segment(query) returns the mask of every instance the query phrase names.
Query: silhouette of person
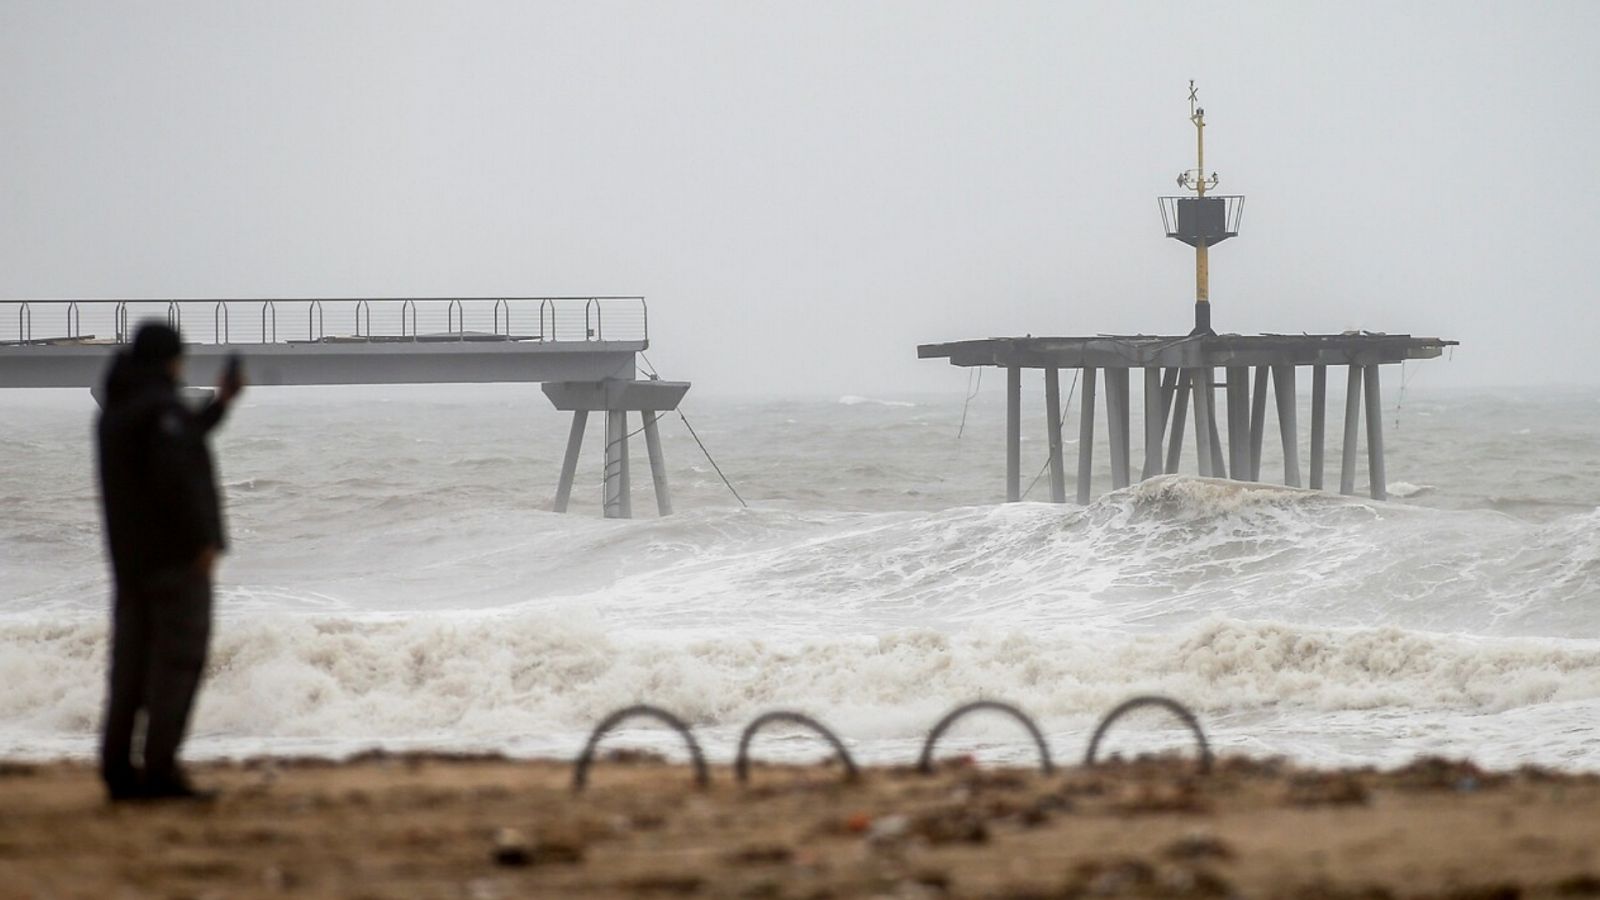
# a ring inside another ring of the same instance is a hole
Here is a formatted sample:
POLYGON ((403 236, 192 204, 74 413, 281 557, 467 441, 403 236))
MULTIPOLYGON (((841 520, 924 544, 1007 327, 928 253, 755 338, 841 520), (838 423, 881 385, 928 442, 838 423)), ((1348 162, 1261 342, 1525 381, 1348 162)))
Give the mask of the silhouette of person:
POLYGON ((142 324, 129 349, 118 353, 108 369, 100 395, 102 410, 98 425, 100 487, 114 586, 111 656, 101 750, 101 773, 112 801, 148 798, 203 798, 182 773, 176 760, 205 663, 211 626, 212 576, 216 558, 227 547, 218 493, 205 436, 220 423, 244 383, 236 365, 230 364, 211 403, 194 413, 179 397, 183 348, 179 333, 163 324, 142 324), (140 768, 132 754, 136 719, 141 711, 145 719, 140 768))

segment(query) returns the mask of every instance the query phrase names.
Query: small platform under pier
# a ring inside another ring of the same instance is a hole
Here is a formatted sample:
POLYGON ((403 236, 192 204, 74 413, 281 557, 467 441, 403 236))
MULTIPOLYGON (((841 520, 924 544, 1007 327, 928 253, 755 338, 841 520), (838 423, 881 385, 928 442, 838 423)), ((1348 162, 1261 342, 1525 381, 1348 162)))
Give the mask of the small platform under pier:
POLYGON ((1327 369, 1345 368, 1346 390, 1339 492, 1354 494, 1361 418, 1365 411, 1370 495, 1386 500, 1380 367, 1412 360, 1435 358, 1459 342, 1440 338, 1366 332, 1336 334, 1104 335, 1085 337, 1032 337, 994 338, 919 345, 919 359, 947 359, 957 367, 998 367, 1007 371, 1007 500, 1021 500, 1021 370, 1042 369, 1045 385, 1051 500, 1066 502, 1066 477, 1061 429, 1060 370, 1079 370, 1082 377, 1076 491, 1078 503, 1090 502, 1096 400, 1102 370, 1113 488, 1127 487, 1134 478, 1130 426, 1132 370, 1143 371, 1144 434, 1141 479, 1178 471, 1191 406, 1199 474, 1260 482, 1269 385, 1272 389, 1284 456, 1284 484, 1303 487, 1298 424, 1298 371, 1311 368, 1312 392, 1308 487, 1321 490, 1324 485, 1327 369), (1218 426, 1219 408, 1225 413, 1226 442, 1218 426))

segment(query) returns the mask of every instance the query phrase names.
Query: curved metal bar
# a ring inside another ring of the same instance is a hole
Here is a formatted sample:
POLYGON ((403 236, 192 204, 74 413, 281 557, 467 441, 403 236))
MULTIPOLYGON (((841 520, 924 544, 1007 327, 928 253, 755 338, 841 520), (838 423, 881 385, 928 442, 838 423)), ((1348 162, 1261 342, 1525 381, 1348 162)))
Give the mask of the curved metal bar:
POLYGON ((66 324, 68 336, 73 338, 77 338, 81 337, 81 311, 76 300, 69 302, 67 309, 67 322, 66 324))
POLYGON ((169 300, 166 315, 168 326, 182 335, 181 318, 181 305, 175 300, 169 300))
POLYGON ((414 340, 417 338, 416 313, 415 302, 408 298, 403 301, 401 309, 401 338, 409 336, 414 340), (406 329, 407 317, 408 309, 410 313, 411 332, 408 336, 406 329))
POLYGON ((325 335, 325 325, 321 300, 312 300, 308 308, 308 341, 321 341, 325 335))
POLYGON ((451 299, 447 309, 447 331, 464 337, 464 311, 460 299, 451 299))
POLYGON ((31 309, 28 302, 24 299, 18 307, 18 337, 19 341, 31 341, 31 309), (26 327, 24 324, 24 317, 26 313, 26 327))
POLYGON ((1132 698, 1119 705, 1104 717, 1094 732, 1085 757, 1085 766, 1094 766, 1100 743, 1112 724, 1123 715, 1136 709, 1148 706, 1155 706, 1168 710, 1183 722, 1194 733, 1200 752, 1200 772, 1209 772, 1212 764, 1212 754, 1202 729, 1197 719, 1189 709, 1177 701, 1161 696, 1147 695, 1132 698))
POLYGON ((1015 706, 998 701, 980 700, 960 706, 949 713, 935 725, 925 742, 918 765, 919 771, 924 774, 933 774, 932 755, 936 742, 956 721, 970 713, 981 710, 991 710, 1004 713, 1015 719, 1026 728, 1039 750, 1042 771, 1048 775, 1054 773, 1054 766, 1044 737, 1032 719, 1015 706))
POLYGON ((637 717, 655 718, 675 730, 684 740, 689 749, 694 767, 697 786, 704 788, 709 784, 709 773, 700 748, 688 726, 675 715, 658 707, 641 704, 621 709, 607 716, 592 732, 575 765, 573 783, 573 791, 582 791, 587 783, 588 770, 599 742, 604 735, 624 721, 637 717))
POLYGON ((114 323, 116 330, 117 343, 124 343, 129 339, 128 330, 128 318, 127 303, 119 300, 114 311, 114 323))
POLYGON ((493 309, 494 317, 494 326, 495 334, 501 334, 500 327, 501 311, 504 307, 505 325, 505 335, 508 339, 511 335, 510 308, 509 303, 504 299, 496 299, 493 309))
POLYGON ((801 713, 790 711, 773 711, 761 715, 748 725, 741 736, 735 763, 736 778, 741 783, 748 782, 748 750, 756 733, 766 725, 776 722, 787 722, 805 727, 819 734, 829 742, 845 768, 845 781, 856 781, 859 776, 859 770, 845 746, 832 730, 815 719, 801 713))
POLYGON ((585 308, 586 340, 604 340, 603 332, 602 309, 600 302, 597 298, 589 298, 586 303, 585 308))
POLYGON ((359 337, 363 336, 371 338, 371 313, 370 306, 367 300, 363 299, 357 301, 355 309, 355 335, 359 337), (366 315, 366 330, 364 334, 362 330, 362 314, 364 311, 366 315))
POLYGON ((262 323, 261 343, 276 343, 276 318, 275 303, 271 300, 267 300, 263 302, 261 317, 262 323), (268 330, 269 312, 270 316, 270 342, 268 336, 268 330))
POLYGON ((539 340, 555 340, 556 310, 552 299, 542 299, 540 303, 540 313, 539 340), (545 326, 545 314, 547 307, 549 311, 549 331, 547 332, 545 326))
POLYGON ((218 300, 214 307, 214 343, 223 344, 229 343, 229 315, 226 301, 218 300))

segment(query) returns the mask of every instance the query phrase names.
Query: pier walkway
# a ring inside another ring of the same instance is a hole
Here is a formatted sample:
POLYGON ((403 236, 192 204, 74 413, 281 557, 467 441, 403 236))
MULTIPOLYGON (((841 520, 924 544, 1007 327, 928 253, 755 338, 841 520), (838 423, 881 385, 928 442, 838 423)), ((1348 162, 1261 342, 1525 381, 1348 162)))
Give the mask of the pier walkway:
POLYGON ((246 359, 249 378, 255 385, 302 385, 539 382, 557 409, 573 412, 573 423, 554 506, 558 512, 567 508, 588 411, 606 411, 605 513, 609 517, 631 517, 627 412, 641 413, 661 513, 671 512, 656 420, 658 412, 675 409, 690 384, 637 379, 636 355, 649 347, 649 311, 643 296, 497 297, 116 299, 0 300, 0 388, 97 387, 111 355, 128 343, 140 323, 155 319, 179 329, 186 343, 186 375, 196 385, 214 384, 229 356, 238 353, 246 359))

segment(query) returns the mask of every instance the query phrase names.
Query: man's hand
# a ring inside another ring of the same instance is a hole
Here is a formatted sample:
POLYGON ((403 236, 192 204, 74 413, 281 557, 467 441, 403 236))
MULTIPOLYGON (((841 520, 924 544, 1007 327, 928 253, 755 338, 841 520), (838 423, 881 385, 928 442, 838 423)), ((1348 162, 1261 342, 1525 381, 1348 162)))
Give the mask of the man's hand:
POLYGON ((233 355, 229 360, 219 378, 217 386, 217 399, 224 404, 230 403, 243 389, 247 383, 238 355, 233 355))

